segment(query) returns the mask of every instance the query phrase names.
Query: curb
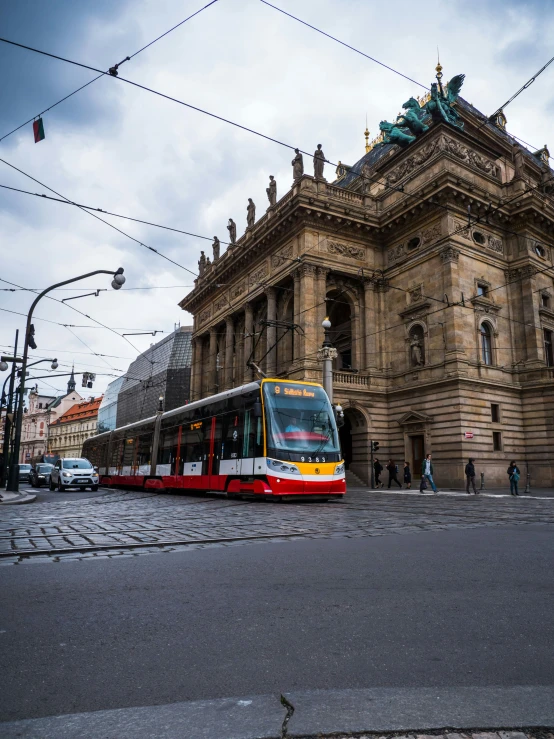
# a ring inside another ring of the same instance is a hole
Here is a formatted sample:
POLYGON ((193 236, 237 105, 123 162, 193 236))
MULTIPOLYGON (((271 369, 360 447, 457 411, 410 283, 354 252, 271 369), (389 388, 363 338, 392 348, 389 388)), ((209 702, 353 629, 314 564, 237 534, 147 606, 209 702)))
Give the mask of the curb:
POLYGON ((475 734, 475 727, 488 727, 488 733, 480 733, 479 739, 528 739, 518 734, 507 736, 493 734, 500 729, 522 730, 541 729, 554 726, 554 686, 522 686, 507 687, 385 688, 333 690, 294 691, 286 692, 286 699, 294 708, 286 731, 282 732, 286 711, 277 694, 238 697, 96 711, 0 723, 0 734, 5 739, 118 739, 129 737, 136 739, 193 739, 276 739, 280 737, 311 737, 334 736, 342 739, 363 733, 378 735, 395 733, 419 735, 440 731, 443 736, 447 730, 475 734))
POLYGON ((0 494, 0 505, 19 505, 31 503, 35 501, 37 497, 37 494, 17 493, 4 492, 0 494))

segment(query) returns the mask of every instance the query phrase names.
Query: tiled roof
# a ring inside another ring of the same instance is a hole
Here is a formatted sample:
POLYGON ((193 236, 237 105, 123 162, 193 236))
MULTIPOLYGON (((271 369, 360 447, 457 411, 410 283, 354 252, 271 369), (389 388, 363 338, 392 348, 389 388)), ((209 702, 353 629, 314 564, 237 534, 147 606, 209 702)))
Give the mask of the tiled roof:
POLYGON ((98 414, 98 409, 102 400, 103 396, 101 396, 90 401, 85 401, 75 404, 68 409, 55 423, 58 424, 84 420, 88 418, 96 418, 98 414))

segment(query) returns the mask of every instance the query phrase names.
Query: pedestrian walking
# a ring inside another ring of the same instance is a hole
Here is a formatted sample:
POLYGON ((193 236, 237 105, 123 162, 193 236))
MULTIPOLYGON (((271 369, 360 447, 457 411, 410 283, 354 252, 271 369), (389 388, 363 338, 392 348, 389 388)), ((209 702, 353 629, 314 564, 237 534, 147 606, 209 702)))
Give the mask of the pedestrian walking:
POLYGON ((406 488, 409 489, 411 488, 412 476, 409 462, 405 461, 404 464, 403 477, 405 485, 406 483, 406 488))
POLYGON ((374 470, 375 484, 375 488, 383 487, 383 484, 380 479, 380 476, 384 468, 377 457, 374 461, 374 470))
POLYGON ((397 476, 398 472, 398 468, 396 464, 390 458, 386 468, 389 474, 388 485, 389 490, 393 481, 402 489, 402 485, 399 481, 397 476))
POLYGON ((469 458, 465 468, 466 482, 466 490, 467 494, 471 494, 470 491, 470 485, 472 485, 474 494, 478 494, 475 484, 475 473, 474 460, 473 458, 469 458))
POLYGON ((520 478, 520 471, 516 464, 515 460, 512 460, 507 470, 510 482, 510 489, 511 495, 519 496, 518 487, 518 482, 520 478))
POLYGON ((430 484, 434 493, 441 492, 437 490, 433 477, 433 467, 431 459, 431 455, 432 454, 428 453, 425 458, 422 464, 422 474, 420 488, 420 492, 423 492, 426 481, 428 481, 430 484))

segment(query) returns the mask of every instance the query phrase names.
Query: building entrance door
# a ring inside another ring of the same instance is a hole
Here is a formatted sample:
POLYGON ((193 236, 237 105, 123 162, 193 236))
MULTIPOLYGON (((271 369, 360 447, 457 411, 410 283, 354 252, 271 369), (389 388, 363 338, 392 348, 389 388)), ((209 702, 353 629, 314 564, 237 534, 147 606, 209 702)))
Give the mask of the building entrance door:
POLYGON ((412 461, 412 475, 415 477, 420 478, 424 456, 424 435, 416 435, 410 437, 411 441, 412 461))
POLYGON ((344 418, 344 425, 339 430, 339 436, 342 453, 346 469, 349 469, 353 456, 352 431, 352 424, 347 411, 344 418))

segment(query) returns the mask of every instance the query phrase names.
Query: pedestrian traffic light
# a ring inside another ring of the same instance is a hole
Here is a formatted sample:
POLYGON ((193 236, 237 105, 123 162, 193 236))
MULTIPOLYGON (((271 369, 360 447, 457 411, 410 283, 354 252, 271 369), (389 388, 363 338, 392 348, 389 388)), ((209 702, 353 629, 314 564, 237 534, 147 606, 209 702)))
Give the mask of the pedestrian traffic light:
POLYGON ((377 452, 379 448, 379 442, 377 441, 373 441, 371 442, 372 446, 372 450, 373 452, 377 452))

